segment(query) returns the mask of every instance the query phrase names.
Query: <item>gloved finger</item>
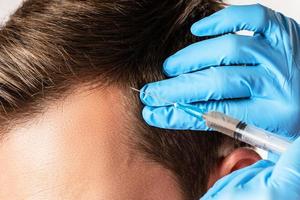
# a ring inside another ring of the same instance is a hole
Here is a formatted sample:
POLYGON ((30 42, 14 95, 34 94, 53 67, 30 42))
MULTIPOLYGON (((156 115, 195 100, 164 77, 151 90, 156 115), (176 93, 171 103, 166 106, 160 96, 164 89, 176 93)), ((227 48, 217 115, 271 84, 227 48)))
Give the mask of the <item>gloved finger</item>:
POLYGON ((145 105, 152 106, 165 106, 170 105, 174 102, 181 103, 192 103, 201 101, 216 100, 239 98, 247 98, 252 96, 258 86, 261 88, 264 82, 268 76, 266 70, 261 66, 225 66, 221 67, 214 67, 193 73, 185 74, 169 79, 147 84, 140 90, 142 91, 140 95, 141 100, 145 105))
MULTIPOLYGON (((266 166, 266 167, 257 171, 251 171, 241 175, 233 180, 223 189, 219 191, 209 198, 209 199, 218 200, 248 199, 258 199, 262 200, 269 199, 274 199, 272 198, 266 197, 265 192, 270 189, 265 185, 267 185, 266 181, 272 172, 273 167, 271 164, 270 166, 266 166), (236 181, 238 184, 233 185, 236 181)), ((277 198, 280 199, 282 198, 277 198)))
POLYGON ((192 116, 181 110, 174 107, 175 106, 159 107, 155 107, 145 106, 142 111, 142 115, 147 124, 148 124, 155 127, 168 129, 181 130, 212 130, 205 125, 205 121, 192 116))
POLYGON ((271 152, 268 152, 268 156, 267 154, 268 158, 268 160, 269 160, 275 163, 279 160, 280 156, 279 154, 271 152))
MULTIPOLYGON (((212 130, 207 127, 203 119, 199 119, 189 114, 184 111, 174 107, 175 106, 159 107, 155 107, 145 106, 142 112, 143 117, 146 122, 151 126, 168 129, 181 130, 212 130)), ((240 100, 235 100, 213 101, 193 104, 193 105, 205 110, 209 111, 213 110, 225 113, 232 113, 234 117, 245 121, 244 118, 245 118, 244 114, 247 113, 248 105, 252 100, 242 99, 240 100)))
POLYGON ((173 77, 181 74, 199 70, 205 69, 212 66, 233 65, 237 65, 241 64, 246 65, 256 65, 260 62, 255 55, 260 55, 262 51, 265 51, 266 47, 264 46, 268 45, 261 36, 257 36, 253 37, 233 34, 230 34, 210 39, 195 43, 179 51, 173 55, 166 59, 163 66, 164 72, 167 76, 173 77))
POLYGON ((222 193, 225 188, 229 189, 229 190, 233 189, 239 185, 246 183, 250 179, 251 179, 262 171, 268 167, 273 165, 273 163, 269 161, 265 160, 261 160, 252 165, 242 169, 235 171, 232 173, 222 178, 216 182, 213 186, 201 199, 202 200, 213 198, 220 193, 222 193))
POLYGON ((282 154, 275 167, 272 175, 270 179, 270 182, 275 184, 284 185, 288 185, 288 187, 292 188, 293 191, 300 191, 300 142, 300 138, 296 139, 284 154, 282 154))
POLYGON ((203 19, 193 24, 191 28, 191 32, 197 36, 205 36, 218 35, 235 32, 242 30, 246 30, 253 31, 256 33, 261 33, 263 34, 271 28, 268 26, 274 26, 274 24, 271 24, 269 20, 269 13, 273 11, 259 4, 254 5, 230 6, 203 19))

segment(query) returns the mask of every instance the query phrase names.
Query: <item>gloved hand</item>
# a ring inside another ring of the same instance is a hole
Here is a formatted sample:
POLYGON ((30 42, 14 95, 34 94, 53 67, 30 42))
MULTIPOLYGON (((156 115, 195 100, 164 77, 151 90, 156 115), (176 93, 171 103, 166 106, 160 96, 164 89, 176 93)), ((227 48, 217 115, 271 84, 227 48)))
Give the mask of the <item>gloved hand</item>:
POLYGON ((300 198, 300 138, 298 138, 281 157, 277 163, 275 164, 269 161, 263 160, 256 163, 248 167, 236 171, 224 177, 215 183, 215 184, 200 200, 274 200, 299 200, 300 198))
POLYGON ((140 96, 141 100, 146 106, 143 111, 143 117, 148 124, 158 127, 172 129, 209 130, 203 121, 199 120, 172 106, 170 102, 191 103, 209 111, 214 109, 251 124, 292 139, 300 133, 300 26, 293 20, 258 4, 246 6, 231 6, 197 22, 191 28, 193 35, 202 36, 223 35, 195 43, 181 50, 166 60, 164 64, 164 70, 167 75, 173 78, 145 85, 140 96), (254 36, 247 36, 230 34, 240 30, 249 30, 254 32, 254 36))

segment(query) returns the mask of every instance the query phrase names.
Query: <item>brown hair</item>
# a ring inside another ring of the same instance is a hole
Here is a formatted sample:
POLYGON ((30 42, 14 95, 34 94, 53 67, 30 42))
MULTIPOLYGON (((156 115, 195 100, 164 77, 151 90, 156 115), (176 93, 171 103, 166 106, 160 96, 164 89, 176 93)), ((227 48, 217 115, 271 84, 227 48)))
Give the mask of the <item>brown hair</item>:
MULTIPOLYGON (((220 9, 223 5, 217 0, 87 0, 27 0, 10 19, 0 32, 0 104, 1 128, 8 130, 11 123, 21 119, 30 119, 34 114, 42 111, 46 103, 59 98, 67 93, 76 84, 95 83, 102 86, 114 85, 127 90, 129 86, 139 88, 149 82, 165 79, 161 67, 165 58, 186 45, 199 40, 191 35, 189 30, 192 23, 220 9)), ((137 94, 128 90, 126 97, 133 109, 133 115, 139 121, 135 128, 137 140, 136 147, 149 159, 162 165, 173 173, 182 189, 186 199, 197 199, 205 192, 208 177, 220 159, 219 153, 221 146, 227 139, 217 133, 209 134, 198 132, 164 130, 147 126, 140 117, 141 107, 137 94)))

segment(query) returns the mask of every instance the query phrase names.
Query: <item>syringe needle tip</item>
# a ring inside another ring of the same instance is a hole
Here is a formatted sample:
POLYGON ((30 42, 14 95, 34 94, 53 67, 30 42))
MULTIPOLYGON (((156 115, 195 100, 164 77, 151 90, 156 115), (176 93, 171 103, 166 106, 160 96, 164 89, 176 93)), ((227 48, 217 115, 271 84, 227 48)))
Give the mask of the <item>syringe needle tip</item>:
POLYGON ((145 92, 133 87, 130 87, 131 90, 132 88, 132 90, 137 92, 140 93, 154 97, 163 101, 164 102, 168 103, 172 105, 175 105, 177 103, 171 102, 169 101, 159 97, 156 95, 148 93, 150 92, 145 92))
POLYGON ((136 92, 141 93, 146 95, 147 93, 136 88, 132 87, 129 88, 136 92))
POLYGON ((141 92, 141 91, 135 88, 131 87, 129 88, 132 89, 132 90, 137 92, 141 92))

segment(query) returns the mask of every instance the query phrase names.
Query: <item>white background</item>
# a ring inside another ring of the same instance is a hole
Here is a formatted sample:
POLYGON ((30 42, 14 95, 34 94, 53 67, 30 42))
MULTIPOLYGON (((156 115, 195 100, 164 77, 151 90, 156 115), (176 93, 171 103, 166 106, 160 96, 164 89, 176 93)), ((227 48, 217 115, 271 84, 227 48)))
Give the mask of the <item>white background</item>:
MULTIPOLYGON (((288 16, 293 18, 299 22, 300 24, 300 1, 298 0, 225 0, 225 2, 232 4, 248 4, 259 3, 265 5, 283 13, 288 16)), ((20 4, 23 0, 0 0, 0 23, 3 23, 8 17, 20 4)))

